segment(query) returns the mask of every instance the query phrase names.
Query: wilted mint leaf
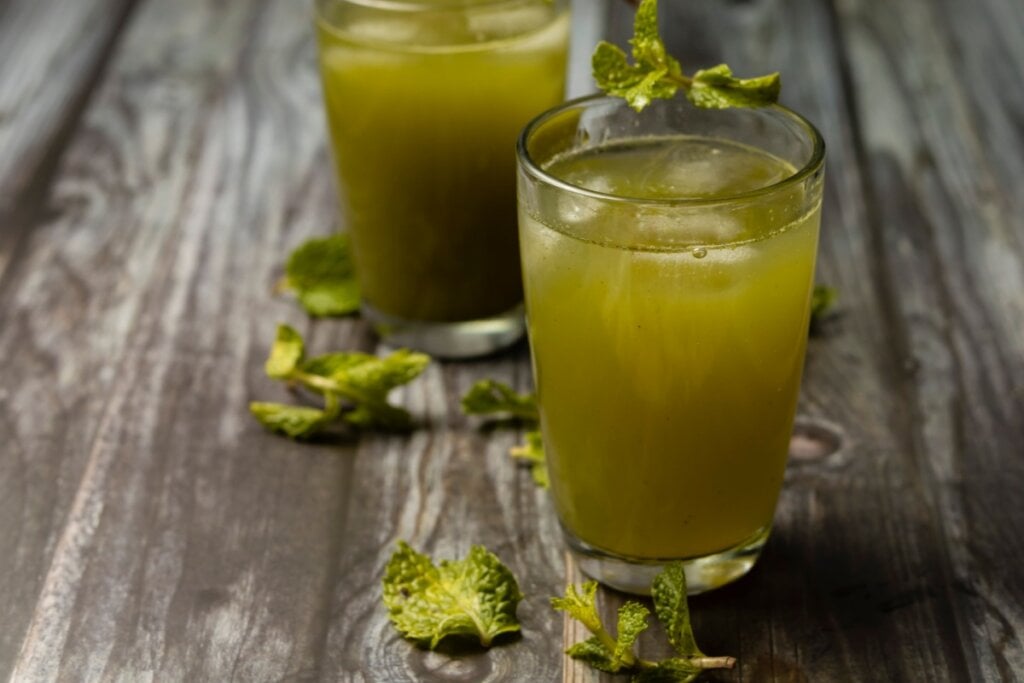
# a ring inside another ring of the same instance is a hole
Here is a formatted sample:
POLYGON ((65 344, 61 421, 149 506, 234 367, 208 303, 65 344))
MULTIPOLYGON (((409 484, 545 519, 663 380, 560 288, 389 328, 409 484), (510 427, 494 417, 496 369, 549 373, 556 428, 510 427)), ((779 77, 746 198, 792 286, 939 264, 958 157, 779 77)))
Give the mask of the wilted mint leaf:
POLYGON ((730 68, 723 63, 712 68, 698 71, 693 77, 692 84, 687 94, 690 100, 696 105, 703 108, 718 109, 737 107, 761 107, 776 103, 781 89, 780 75, 776 73, 754 78, 744 79, 733 78, 730 68))
POLYGON ((496 635, 520 631, 515 608, 523 597, 513 574, 496 556, 481 546, 473 546, 465 559, 452 561, 444 560, 436 567, 429 556, 417 552, 401 540, 386 567, 383 583, 383 599, 393 624, 403 636, 433 650, 447 636, 464 636, 476 639, 483 647, 490 647, 496 635))
POLYGON ((294 290, 299 301, 309 314, 316 317, 346 315, 357 311, 359 307, 359 291, 355 276, 348 236, 342 232, 327 237, 308 240, 292 252, 286 265, 284 288, 294 290))

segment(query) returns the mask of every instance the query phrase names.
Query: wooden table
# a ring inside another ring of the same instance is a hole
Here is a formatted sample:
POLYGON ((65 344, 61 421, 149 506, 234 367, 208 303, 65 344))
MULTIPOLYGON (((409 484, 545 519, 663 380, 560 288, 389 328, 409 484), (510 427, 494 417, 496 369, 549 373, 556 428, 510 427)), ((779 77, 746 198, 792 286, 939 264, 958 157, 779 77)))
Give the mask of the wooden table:
MULTIPOLYGON (((335 227, 335 202, 306 0, 0 0, 0 606, 0 676, 13 681, 592 681, 600 678, 563 661, 563 621, 546 603, 571 578, 548 499, 506 455, 518 433, 486 430, 458 413, 458 397, 478 378, 493 377, 529 388, 526 350, 477 363, 437 363, 398 397, 424 424, 410 436, 369 435, 349 445, 304 445, 266 434, 246 412, 247 401, 283 396, 261 369, 277 321, 288 321, 308 335, 313 350, 375 349, 375 341, 358 319, 313 322, 271 289, 292 246, 335 227), (471 543, 485 543, 509 563, 524 588, 522 639, 491 651, 454 657, 420 652, 395 635, 379 602, 381 569, 398 538, 440 556, 462 555, 471 543)), ((819 276, 842 293, 838 313, 811 342, 796 440, 773 536, 756 571, 732 587, 692 600, 698 639, 708 653, 737 655, 737 668, 710 681, 1024 681, 1024 5, 1018 0, 665 0, 670 48, 691 68, 726 60, 742 75, 778 68, 785 76, 784 101, 816 121, 829 143, 828 176, 819 276)), ((629 7, 578 1, 577 30, 627 36, 629 7)), ((586 45, 579 44, 573 89, 584 87, 586 45)), ((605 594, 608 610, 622 598, 605 594)))

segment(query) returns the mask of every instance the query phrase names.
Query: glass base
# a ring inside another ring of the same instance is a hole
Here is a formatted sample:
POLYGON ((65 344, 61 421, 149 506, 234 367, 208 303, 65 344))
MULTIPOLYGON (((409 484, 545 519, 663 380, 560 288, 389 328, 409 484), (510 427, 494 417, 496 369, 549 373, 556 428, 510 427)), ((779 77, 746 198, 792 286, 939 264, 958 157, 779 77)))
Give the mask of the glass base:
MULTIPOLYGON (((641 559, 618 556, 590 546, 563 529, 569 547, 581 571, 588 576, 607 586, 627 593, 649 596, 653 579, 672 559, 641 559)), ((767 525, 734 547, 709 555, 693 558, 681 558, 686 572, 688 595, 698 594, 721 587, 742 577, 754 566, 769 536, 771 527, 767 525)))
POLYGON ((434 357, 450 359, 463 359, 487 355, 511 346, 523 336, 525 329, 524 308, 520 305, 500 315, 484 319, 459 322, 410 321, 385 314, 363 301, 361 311, 385 344, 395 347, 405 347, 424 352, 434 357))

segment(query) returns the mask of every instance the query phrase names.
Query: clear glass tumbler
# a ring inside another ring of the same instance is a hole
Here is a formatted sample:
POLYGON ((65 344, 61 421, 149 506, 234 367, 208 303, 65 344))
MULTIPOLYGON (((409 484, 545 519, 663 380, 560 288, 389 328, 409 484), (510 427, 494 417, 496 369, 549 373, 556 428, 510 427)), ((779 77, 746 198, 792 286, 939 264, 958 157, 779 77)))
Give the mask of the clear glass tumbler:
POLYGON ((682 97, 656 102, 639 115, 618 99, 596 96, 570 102, 535 119, 521 135, 518 148, 519 221, 528 323, 552 493, 567 540, 585 573, 617 589, 645 594, 653 577, 667 561, 685 560, 691 593, 709 590, 741 577, 753 566, 769 534, 784 473, 805 354, 822 197, 824 142, 810 122, 783 107, 702 111, 682 97))
POLYGON ((523 334, 521 281, 515 217, 514 148, 518 133, 533 116, 563 100, 569 21, 565 0, 317 0, 317 26, 322 83, 345 220, 351 237, 365 315, 389 344, 409 346, 446 358, 487 354, 516 341, 523 334))

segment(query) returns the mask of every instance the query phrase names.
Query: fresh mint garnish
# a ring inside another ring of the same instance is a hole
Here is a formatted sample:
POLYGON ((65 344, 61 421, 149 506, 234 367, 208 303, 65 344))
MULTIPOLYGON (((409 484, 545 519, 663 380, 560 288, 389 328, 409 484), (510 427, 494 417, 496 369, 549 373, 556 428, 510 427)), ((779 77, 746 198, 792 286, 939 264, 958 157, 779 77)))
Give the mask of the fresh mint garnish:
POLYGON ((482 546, 473 546, 466 558, 459 560, 442 560, 438 566, 426 555, 416 551, 403 541, 399 541, 397 549, 388 562, 383 581, 383 600, 393 624, 402 635, 422 646, 433 649, 448 636, 461 636, 475 639, 484 647, 491 647, 496 636, 521 630, 516 615, 516 607, 523 597, 513 573, 492 553, 482 546))
POLYGON ((545 488, 549 488, 550 482, 541 432, 533 429, 525 434, 526 442, 519 446, 514 447, 509 451, 512 457, 529 463, 532 477, 536 485, 545 488))
POLYGON ((731 657, 707 657, 697 648, 690 624, 684 566, 680 561, 669 565, 656 577, 652 586, 652 596, 656 614, 666 631, 670 642, 678 655, 658 662, 641 659, 634 650, 635 641, 648 626, 649 610, 639 602, 627 601, 619 610, 615 637, 610 633, 601 620, 596 603, 597 582, 589 581, 579 587, 568 585, 565 596, 550 600, 554 608, 565 612, 581 623, 592 633, 592 637, 569 648, 567 654, 597 669, 611 673, 631 673, 633 683, 675 682, 688 683, 706 669, 732 668, 736 660, 731 657))
POLYGON ((387 397, 391 390, 415 379, 425 368, 431 359, 427 355, 402 349, 384 358, 358 352, 337 352, 306 359, 303 339, 297 331, 286 325, 279 325, 276 338, 264 367, 268 377, 301 387, 324 398, 323 409, 274 403, 255 402, 250 404, 250 411, 268 429, 293 438, 308 438, 341 420, 357 427, 398 431, 410 428, 413 421, 407 411, 389 403, 387 397))
POLYGON ((813 290, 811 301, 811 326, 819 324, 830 313, 838 299, 838 293, 836 289, 830 286, 816 285, 813 290))
POLYGON ((286 264, 285 276, 281 284, 282 289, 294 291, 299 302, 312 317, 349 315, 359 309, 359 291, 355 276, 348 234, 337 233, 328 237, 308 240, 293 251, 286 264))
POLYGON ((698 71, 691 77, 685 75, 679 62, 668 54, 659 32, 657 14, 657 0, 642 0, 636 13, 634 24, 634 35, 631 40, 633 64, 621 48, 604 40, 599 43, 592 56, 592 72, 598 86, 607 94, 623 98, 639 113, 655 99, 671 99, 681 87, 693 104, 703 108, 756 107, 771 105, 777 101, 781 87, 779 73, 748 79, 736 79, 727 65, 723 64, 698 71))
MULTIPOLYGON (((520 394, 507 385, 494 380, 484 379, 475 383, 463 397, 461 403, 463 412, 468 415, 503 415, 517 419, 531 426, 535 426, 539 421, 536 397, 530 394, 520 394)), ((539 430, 534 429, 526 433, 526 443, 511 449, 509 455, 529 463, 533 480, 539 486, 546 489, 549 485, 549 480, 541 434, 539 430)))
POLYGON ((538 417, 536 398, 532 395, 520 394, 506 384, 493 380, 485 379, 476 382, 462 398, 461 403, 463 413, 467 415, 483 415, 506 414, 523 420, 536 421, 538 417))

